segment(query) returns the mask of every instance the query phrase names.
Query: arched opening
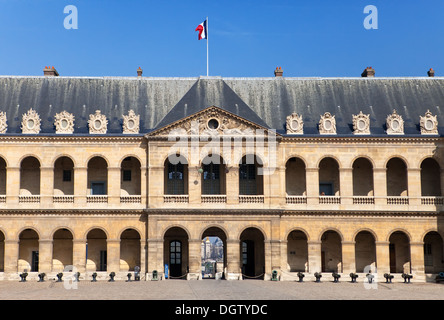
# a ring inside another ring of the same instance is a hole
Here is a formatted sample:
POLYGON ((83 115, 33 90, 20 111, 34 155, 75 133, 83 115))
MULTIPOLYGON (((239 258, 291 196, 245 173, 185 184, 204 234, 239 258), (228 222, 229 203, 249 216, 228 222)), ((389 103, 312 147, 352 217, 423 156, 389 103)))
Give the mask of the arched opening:
POLYGON ((39 237, 36 231, 31 229, 25 229, 20 233, 19 238, 19 248, 18 271, 20 272, 24 271, 29 272, 39 272, 39 237))
POLYGON ((335 231, 329 230, 324 232, 321 238, 321 256, 322 272, 335 272, 342 273, 342 244, 340 235, 335 231))
POLYGON ((224 231, 217 227, 211 227, 206 229, 202 236, 201 252, 201 256, 202 278, 205 279, 211 278, 212 279, 225 279, 226 257, 226 235, 224 231))
POLYGON ((124 196, 141 195, 141 166, 140 162, 137 158, 133 157, 126 157, 121 164, 121 195, 124 196))
POLYGON ((103 230, 99 229, 94 229, 89 231, 87 236, 86 253, 87 264, 86 265, 86 270, 91 272, 98 271, 107 271, 107 238, 106 234, 103 230))
POLYGON ((286 191, 287 195, 292 196, 292 195, 299 196, 306 196, 306 171, 305 164, 300 158, 294 157, 288 160, 286 164, 286 191))
POLYGON ((263 195, 263 174, 261 174, 263 164, 261 160, 258 156, 250 154, 243 157, 239 165, 239 195, 263 195))
POLYGON ((121 234, 120 243, 120 271, 134 271, 135 267, 138 266, 140 267, 141 260, 140 259, 141 243, 141 239, 140 235, 136 230, 132 229, 127 229, 121 234))
POLYGON ((355 240, 355 254, 356 272, 365 272, 374 271, 376 267, 376 248, 375 239, 371 232, 365 231, 361 231, 356 235, 355 240))
POLYGON ((436 160, 432 158, 426 158, 421 164, 421 196, 441 196, 441 181, 440 177, 441 175, 441 171, 440 166, 436 160))
POLYGON ((410 245, 408 236, 403 232, 397 231, 392 233, 389 239, 389 249, 390 271, 392 273, 411 273, 410 252, 410 245))
POLYGON ((221 195, 226 194, 226 166, 223 162, 222 157, 213 155, 205 157, 202 163, 202 169, 203 171, 201 175, 202 183, 202 195, 221 195))
POLYGON ((65 229, 60 229, 55 232, 53 238, 53 249, 52 272, 60 272, 64 271, 64 268, 69 265, 73 265, 73 235, 69 230, 64 228, 65 229))
POLYGON ((308 272, 308 246, 306 234, 303 232, 298 230, 294 230, 288 235, 287 240, 287 259, 288 267, 290 272, 308 272))
POLYGON ((7 181, 6 161, 2 158, 0 156, 0 195, 6 195, 6 191, 7 185, 6 181, 7 181))
POLYGON ((386 168, 387 170, 387 196, 408 196, 407 171, 407 167, 405 163, 402 159, 398 158, 393 158, 388 161, 386 168))
POLYGON ((374 196, 373 173, 373 168, 372 164, 368 159, 364 158, 359 158, 354 161, 353 166, 353 196, 374 196))
POLYGON ((340 196, 339 166, 336 160, 332 158, 323 158, 319 165, 319 194, 322 196, 340 196))
POLYGON ((108 185, 107 181, 108 179, 107 167, 107 162, 101 157, 96 157, 92 158, 88 163, 87 184, 88 194, 93 195, 107 195, 107 191, 108 185))
POLYGON ((250 227, 243 231, 240 237, 240 241, 241 245, 240 250, 242 273, 244 279, 263 279, 265 272, 265 252, 264 237, 261 231, 254 227, 250 227))
POLYGON ((20 168, 20 195, 40 195, 40 162, 34 157, 30 156, 22 160, 20 168))
POLYGON ((54 167, 54 196, 73 195, 74 193, 74 171, 73 173, 74 164, 72 160, 68 157, 61 157, 56 160, 54 167))
POLYGON ((185 279, 188 272, 189 261, 188 254, 189 250, 188 243, 188 236, 185 230, 179 227, 172 227, 165 233, 164 240, 164 265, 166 266, 165 275, 170 279, 185 279))
POLYGON ((5 252, 5 237, 3 233, 3 232, 0 231, 0 272, 4 272, 5 252))
POLYGON ((164 194, 169 195, 184 195, 188 194, 188 165, 186 160, 183 156, 179 156, 171 155, 165 162, 164 169, 165 167, 164 190, 164 194))
POLYGON ((438 232, 428 232, 424 238, 424 257, 425 273, 438 273, 444 271, 443 240, 441 236, 438 232))

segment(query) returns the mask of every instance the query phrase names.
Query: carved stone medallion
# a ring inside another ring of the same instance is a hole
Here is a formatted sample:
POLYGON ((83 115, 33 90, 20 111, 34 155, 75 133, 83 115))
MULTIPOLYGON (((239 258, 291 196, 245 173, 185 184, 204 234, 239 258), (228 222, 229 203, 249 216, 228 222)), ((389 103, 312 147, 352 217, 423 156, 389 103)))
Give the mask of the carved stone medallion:
POLYGON ((392 114, 387 116, 386 122, 387 130, 387 134, 404 134, 404 122, 401 115, 397 114, 396 109, 395 111, 394 109, 392 114))
POLYGON ((428 109, 424 116, 420 116, 420 124, 421 134, 438 134, 438 126, 437 115, 433 116, 431 112, 428 109))
POLYGON ((126 134, 135 134, 139 133, 139 130, 140 116, 135 114, 134 110, 130 110, 127 115, 123 115, 123 133, 126 134))
POLYGON ((72 134, 74 131, 74 120, 75 118, 73 114, 66 112, 68 111, 64 111, 55 115, 55 120, 54 124, 56 128, 56 133, 59 134, 72 134))
POLYGON ((0 133, 2 134, 6 133, 8 125, 7 124, 7 120, 6 113, 4 112, 0 112, 0 133))
POLYGON ((286 121, 286 133, 289 134, 303 134, 303 122, 302 115, 298 115, 297 113, 292 113, 291 115, 287 116, 286 121))
POLYGON ((370 115, 368 114, 366 115, 362 113, 362 111, 357 115, 353 115, 353 129, 354 129, 353 133, 358 135, 361 134, 370 134, 370 115))
POLYGON ((21 130, 22 128, 22 133, 27 134, 37 134, 40 132, 40 128, 41 122, 39 114, 37 114, 37 112, 31 108, 27 113, 23 114, 22 119, 21 130))
POLYGON ((92 134, 106 134, 108 121, 105 115, 102 115, 100 110, 96 110, 94 114, 89 115, 88 126, 89 124, 89 133, 92 134))
POLYGON ((335 116, 332 115, 328 112, 327 112, 322 115, 319 124, 319 130, 320 134, 336 134, 336 123, 335 116))

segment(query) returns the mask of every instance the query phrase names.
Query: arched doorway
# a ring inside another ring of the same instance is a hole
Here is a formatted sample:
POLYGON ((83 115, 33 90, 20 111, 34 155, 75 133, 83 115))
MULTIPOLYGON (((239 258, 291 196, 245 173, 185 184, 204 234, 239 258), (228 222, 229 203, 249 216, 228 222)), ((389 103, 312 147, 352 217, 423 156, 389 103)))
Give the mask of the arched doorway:
POLYGON ((288 235, 287 240, 287 261, 290 272, 308 272, 308 248, 307 237, 305 233, 299 230, 294 230, 288 235))
POLYGON ((39 272, 39 237, 36 231, 31 229, 25 229, 20 233, 19 238, 19 253, 18 268, 18 272, 26 271, 31 272, 39 272))
POLYGON ((20 195, 26 195, 24 196, 35 195, 40 195, 40 164, 39 160, 34 157, 30 156, 22 160, 20 168, 20 195))
POLYGON ((354 161, 353 166, 353 196, 374 196, 373 172, 373 168, 372 164, 368 159, 364 158, 359 158, 354 161))
POLYGON ((63 272, 65 267, 73 264, 73 236, 71 232, 67 229, 59 229, 54 233, 53 240, 53 252, 52 267, 52 271, 57 272, 63 272))
POLYGON ((87 244, 86 253, 87 263, 86 270, 94 272, 95 271, 107 271, 107 238, 106 234, 103 230, 99 229, 94 229, 89 231, 87 237, 87 244))
POLYGON ((211 227, 206 229, 202 236, 201 253, 201 259, 202 275, 203 279, 225 279, 225 272, 227 264, 226 259, 226 242, 227 238, 224 231, 217 227, 211 227))
POLYGON ((389 251, 390 269, 390 273, 411 273, 410 252, 410 245, 408 236, 404 232, 400 231, 395 231, 397 232, 392 233, 389 239, 389 251))
POLYGON ((240 251, 243 279, 263 279, 265 272, 265 253, 264 236, 262 232, 256 228, 250 227, 243 231, 240 237, 240 245, 241 243, 240 251))
POLYGON ((290 196, 293 195, 302 196, 306 196, 306 172, 305 163, 301 159, 296 157, 292 157, 287 161, 286 166, 286 194, 290 196))
POLYGON ((185 230, 179 227, 172 227, 165 233, 164 238, 164 255, 165 275, 170 279, 185 279, 188 272, 188 265, 189 261, 188 254, 189 251, 188 246, 188 236, 185 230))
POLYGON ((355 240, 355 254, 356 272, 368 272, 371 270, 375 270, 376 266, 376 250, 375 239, 372 233, 368 231, 361 231, 356 235, 355 240))
POLYGON ((340 190, 339 169, 339 165, 337 161, 332 158, 324 158, 319 164, 319 191, 320 195, 325 196, 340 196, 340 190))
POLYGON ((387 180, 386 184, 387 188, 387 196, 397 196, 395 197, 404 196, 408 196, 407 171, 407 167, 405 163, 402 159, 398 158, 393 158, 388 161, 386 168, 387 170, 387 180))
POLYGON ((132 229, 128 229, 121 233, 120 244, 120 271, 134 271, 135 266, 140 266, 141 261, 140 258, 141 247, 140 245, 141 239, 140 235, 136 230, 132 229))
POLYGON ((74 176, 73 172, 74 164, 72 160, 68 157, 64 156, 57 159, 54 165, 54 195, 58 196, 69 195, 74 195, 74 176))
POLYGON ((332 230, 327 230, 329 231, 324 232, 321 238, 321 254, 322 272, 335 272, 342 273, 342 247, 341 236, 337 232, 332 230))
POLYGON ((438 273, 444 271, 443 240, 441 236, 437 231, 431 231, 433 232, 428 232, 424 238, 424 257, 425 273, 438 273))

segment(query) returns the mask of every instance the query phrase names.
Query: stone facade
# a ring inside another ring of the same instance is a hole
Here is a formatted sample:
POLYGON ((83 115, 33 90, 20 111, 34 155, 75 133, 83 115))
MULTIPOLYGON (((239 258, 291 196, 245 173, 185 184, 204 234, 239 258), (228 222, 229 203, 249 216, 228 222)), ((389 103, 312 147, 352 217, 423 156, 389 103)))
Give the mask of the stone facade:
POLYGON ((0 137, 0 278, 17 280, 21 272, 27 270, 31 278, 42 272, 50 276, 74 266, 86 279, 95 271, 103 278, 113 271, 122 279, 138 265, 145 279, 150 279, 155 269, 163 279, 167 264, 170 278, 201 279, 201 242, 210 236, 220 237, 224 248, 224 275, 226 279, 270 278, 273 270, 278 271, 281 280, 295 280, 300 271, 312 276, 315 272, 366 273, 370 270, 379 274, 413 274, 413 281, 427 281, 444 269, 442 212, 444 203, 443 139, 435 135, 411 136, 367 136, 368 131, 346 137, 331 135, 309 136, 276 132, 221 108, 210 107, 147 133, 139 133, 139 116, 130 110, 123 112, 126 130, 130 119, 135 120, 137 130, 123 134, 106 134, 107 114, 98 110, 91 118, 91 134, 77 135, 71 131, 65 134, 7 134, 0 137))

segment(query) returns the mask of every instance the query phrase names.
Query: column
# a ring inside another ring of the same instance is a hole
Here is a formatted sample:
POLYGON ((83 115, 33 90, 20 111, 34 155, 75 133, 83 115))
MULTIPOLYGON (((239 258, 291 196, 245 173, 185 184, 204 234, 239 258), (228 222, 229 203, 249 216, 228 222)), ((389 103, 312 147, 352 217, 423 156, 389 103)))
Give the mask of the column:
POLYGON ((373 169, 374 179, 374 187, 375 205, 387 206, 387 200, 387 193, 386 172, 386 168, 375 168, 373 169))
POLYGON ((228 172, 226 175, 226 188, 227 200, 227 204, 238 204, 239 202, 239 165, 236 163, 231 166, 229 165, 227 166, 228 172))
POLYGON ((375 242, 376 248, 376 264, 378 276, 382 279, 383 279, 383 274, 385 273, 389 273, 390 271, 389 247, 390 242, 386 241, 377 241, 375 242))
POLYGON ((119 167, 108 167, 108 178, 107 185, 108 193, 107 191, 108 199, 108 204, 115 205, 120 205, 120 200, 121 178, 121 168, 119 167))
POLYGON ((81 274, 86 272, 86 239, 74 239, 73 242, 73 264, 81 274))
POLYGON ((147 175, 148 171, 146 167, 142 166, 140 171, 141 177, 141 203, 145 208, 148 202, 147 196, 148 196, 147 192, 148 188, 148 177, 147 175))
POLYGON ((52 265, 53 247, 53 243, 52 239, 39 239, 39 251, 38 255, 39 265, 39 273, 48 273, 52 272, 52 265))
POLYGON ((75 205, 78 206, 85 206, 86 204, 87 186, 87 171, 88 171, 87 167, 74 167, 74 191, 75 205))
MULTIPOLYGON (((411 272, 413 276, 413 280, 425 281, 425 276, 424 253, 424 242, 411 242, 410 245, 411 272)), ((408 273, 408 270, 405 270, 406 273, 408 273)))
POLYGON ((356 272, 355 251, 355 242, 353 241, 342 241, 342 272, 345 274, 355 273, 356 272))
POLYGON ((340 168, 339 171, 340 188, 341 204, 353 204, 353 168, 340 168))
POLYGON ((147 255, 147 243, 145 239, 142 239, 140 242, 140 266, 139 264, 140 270, 140 274, 142 274, 146 273, 147 255))
POLYGON ((18 204, 19 202, 20 186, 20 167, 7 167, 7 171, 6 178, 7 182, 6 185, 6 189, 7 203, 12 204, 18 204))
POLYGON ((147 269, 146 271, 147 275, 147 279, 152 279, 152 273, 155 269, 158 273, 158 276, 164 278, 164 259, 163 246, 164 242, 163 239, 147 239, 147 269))
POLYGON ((227 245, 226 251, 227 251, 227 273, 226 280, 242 280, 241 276, 240 245, 240 241, 236 239, 227 239, 226 243, 227 245))
POLYGON ((408 168, 407 173, 408 194, 409 198, 409 205, 417 206, 421 205, 421 169, 419 168, 408 168))
POLYGON ((316 272, 321 272, 322 270, 321 252, 321 248, 322 242, 320 241, 309 241, 307 242, 308 246, 308 255, 309 273, 313 274, 316 272))
POLYGON ((189 272, 187 278, 189 280, 197 280, 201 279, 201 242, 203 242, 199 239, 189 239, 188 241, 189 259, 189 272))
POLYGON ((319 172, 318 168, 308 168, 307 166, 306 171, 306 177, 307 199, 307 204, 310 205, 318 205, 319 203, 319 172))
POLYGON ((107 272, 114 272, 117 274, 120 270, 120 239, 107 239, 107 272))
POLYGON ((19 245, 19 241, 15 240, 9 240, 5 239, 4 244, 4 272, 7 273, 17 273, 18 271, 18 265, 19 245))
MULTIPOLYGON (((45 205, 46 208, 48 205, 52 205, 53 201, 54 177, 54 167, 41 167, 40 170, 41 174, 40 181, 40 203, 44 205, 45 205)), ((39 262, 40 260, 40 252, 39 254, 39 262)))

